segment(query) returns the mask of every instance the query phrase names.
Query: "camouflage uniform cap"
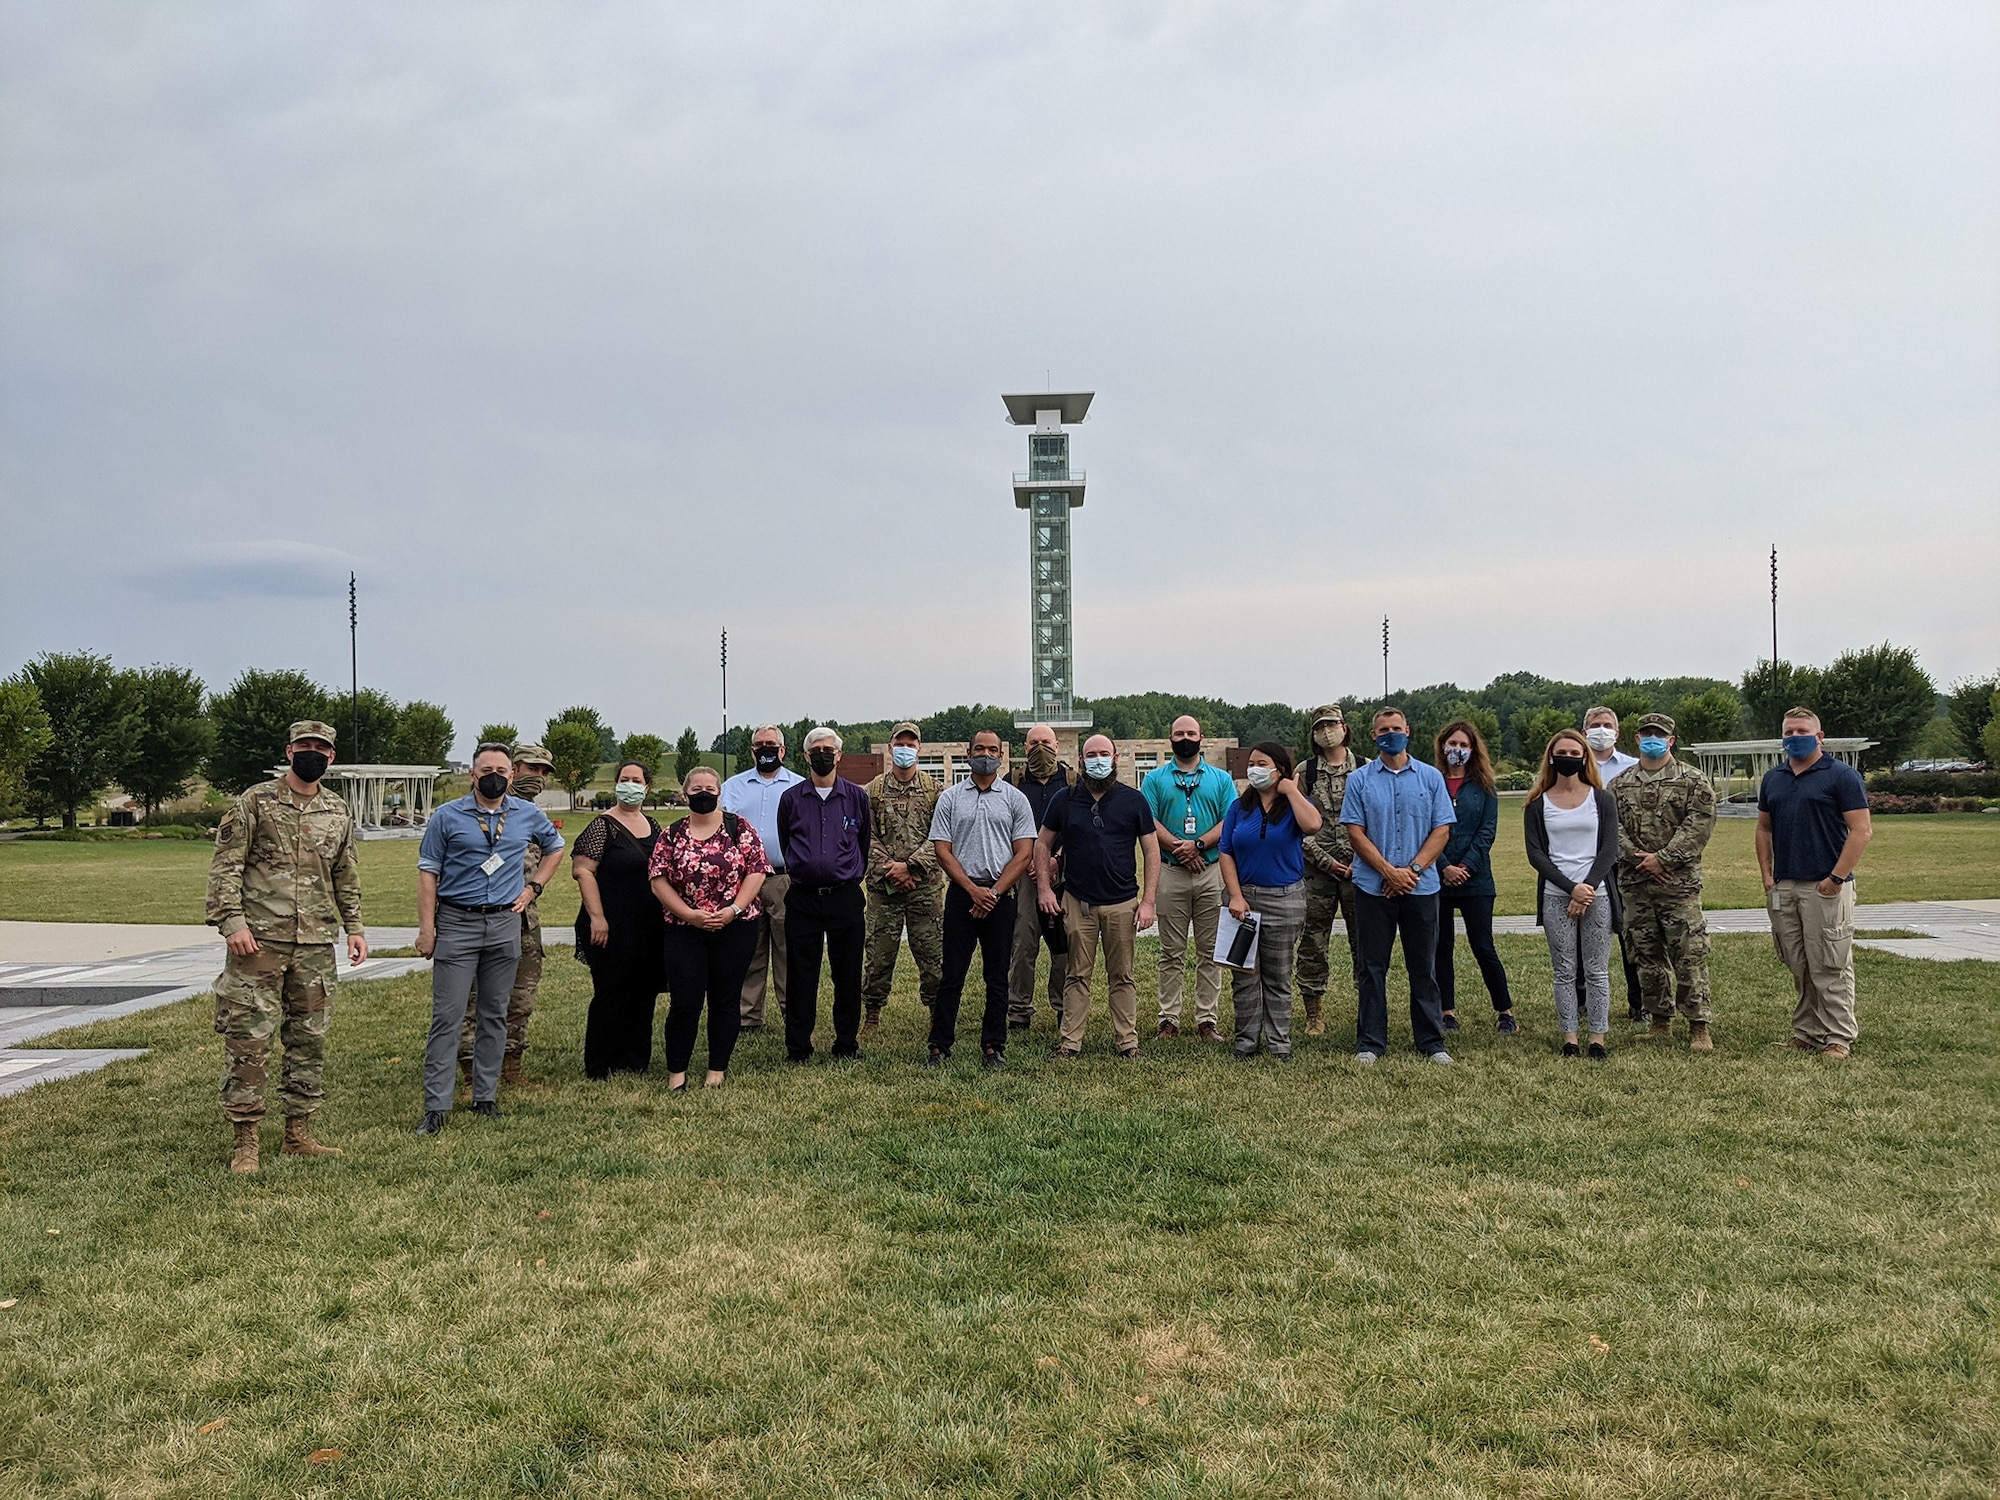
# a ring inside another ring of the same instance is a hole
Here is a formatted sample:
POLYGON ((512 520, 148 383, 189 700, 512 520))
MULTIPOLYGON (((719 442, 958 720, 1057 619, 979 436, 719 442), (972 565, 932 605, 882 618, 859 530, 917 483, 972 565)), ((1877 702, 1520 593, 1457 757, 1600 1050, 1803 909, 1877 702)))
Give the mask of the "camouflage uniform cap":
POLYGON ((310 739, 322 740, 330 746, 335 745, 335 730, 329 725, 321 721, 304 720, 292 722, 288 733, 288 744, 310 739))
POLYGON ((543 746, 536 744, 523 744, 516 746, 511 756, 515 763, 543 767, 551 771, 555 769, 549 751, 543 746))
POLYGON ((889 733, 892 741, 896 736, 906 733, 910 734, 921 740, 922 736, 921 731, 916 723, 906 721, 896 724, 889 733))
POLYGON ((1315 728, 1323 722, 1336 722, 1344 724, 1344 712, 1337 702, 1317 707, 1312 713, 1311 726, 1315 728))
POLYGON ((1675 720, 1665 712, 1653 711, 1642 715, 1635 726, 1637 730, 1643 731, 1649 728, 1657 729, 1670 736, 1676 733, 1675 720))

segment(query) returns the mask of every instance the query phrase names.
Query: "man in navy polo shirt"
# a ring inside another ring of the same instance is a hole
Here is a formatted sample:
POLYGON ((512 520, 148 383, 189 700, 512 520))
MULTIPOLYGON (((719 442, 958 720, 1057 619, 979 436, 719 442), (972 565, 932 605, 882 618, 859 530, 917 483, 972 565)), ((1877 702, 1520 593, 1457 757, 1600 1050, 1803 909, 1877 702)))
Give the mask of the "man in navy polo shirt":
POLYGON ((1790 1048, 1845 1059, 1858 1035, 1852 955, 1855 897, 1854 871, 1873 832, 1865 785, 1857 770, 1823 752, 1821 722, 1813 710, 1801 706, 1786 713, 1781 731, 1787 760, 1765 774, 1759 788, 1756 848, 1777 952, 1794 977, 1797 989, 1790 1048))

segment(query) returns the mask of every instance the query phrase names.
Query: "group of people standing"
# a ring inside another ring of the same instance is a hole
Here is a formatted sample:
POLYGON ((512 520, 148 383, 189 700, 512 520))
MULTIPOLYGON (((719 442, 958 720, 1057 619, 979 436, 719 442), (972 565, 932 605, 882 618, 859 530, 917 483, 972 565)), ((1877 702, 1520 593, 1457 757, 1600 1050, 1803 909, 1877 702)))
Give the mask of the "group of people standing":
MULTIPOLYGON (((653 772, 636 760, 617 766, 613 805, 583 830, 570 857, 581 896, 575 951, 593 975, 582 1065, 594 1079, 649 1069, 657 996, 670 996, 663 1032, 670 1092, 683 1091, 707 1011, 706 1087, 723 1084, 740 1031, 763 1027, 775 1002, 791 1063, 813 1058, 822 966, 832 971, 832 1057, 859 1058, 861 1040, 878 1029, 906 937, 930 1014, 924 1065, 950 1061, 973 957, 981 966, 980 1062, 1004 1066, 1009 1036, 1032 1028, 1037 967, 1047 949, 1058 1060, 1081 1055, 1101 952, 1116 1056, 1140 1058, 1135 937, 1159 921, 1158 1037, 1179 1035, 1192 947, 1195 1034, 1221 1042, 1221 972, 1231 973, 1235 1056, 1290 1056, 1295 986, 1312 1036, 1324 1034, 1331 924, 1344 920, 1356 994, 1356 1062, 1373 1065, 1388 1049, 1388 969, 1401 938, 1414 1049, 1440 1065, 1457 1028, 1454 914, 1462 923, 1503 1035, 1520 1030, 1492 934, 1497 802, 1489 753, 1476 725, 1458 719, 1436 734, 1430 762, 1412 756, 1407 716, 1390 706, 1372 716, 1373 759, 1355 759, 1340 705, 1314 712, 1305 762, 1274 741, 1250 748, 1245 786, 1204 760, 1199 721, 1184 715, 1171 726, 1172 759, 1131 787, 1119 782, 1111 738, 1093 734, 1070 769, 1050 725, 1035 725, 1012 776, 999 735, 983 730, 967 744, 969 779, 944 788, 918 767, 918 726, 895 726, 889 767, 863 787, 838 775, 840 735, 823 726, 806 736, 807 776, 786 768, 783 731, 767 724, 752 733, 753 766, 726 781, 699 767, 683 783, 688 815, 664 829, 644 810, 653 772), (1223 913, 1256 934, 1239 964, 1217 957, 1223 913)), ((1672 1037, 1678 1012, 1695 1052, 1713 1049, 1700 864, 1716 815, 1708 780, 1674 755, 1674 720, 1656 712, 1637 721, 1637 757, 1618 752, 1616 714, 1596 708, 1545 746, 1523 823, 1565 1055, 1607 1056, 1612 937, 1621 943, 1631 1013, 1651 1039, 1672 1037)), ((366 960, 353 826, 344 801, 321 785, 334 757, 334 729, 307 720, 292 725, 284 775, 244 792, 220 827, 206 905, 229 950, 216 993, 216 1029, 225 1037, 224 1112, 236 1131, 232 1171, 256 1172, 270 1042, 282 1042, 287 1154, 338 1155, 314 1137, 335 968, 333 942, 344 929, 350 965, 366 960)), ((417 951, 434 962, 421 1135, 437 1134, 453 1108, 456 1062, 478 1114, 497 1117, 499 1084, 518 1078, 542 951, 536 903, 566 852, 562 834, 533 800, 550 765, 546 750, 486 743, 474 752, 472 792, 435 810, 420 844, 417 951)), ((1852 966, 1853 875, 1871 830, 1860 776, 1824 752, 1817 715, 1801 706, 1784 718, 1785 759, 1760 785, 1757 851, 1777 947, 1798 989, 1789 1047, 1841 1059, 1857 1037, 1852 966)))

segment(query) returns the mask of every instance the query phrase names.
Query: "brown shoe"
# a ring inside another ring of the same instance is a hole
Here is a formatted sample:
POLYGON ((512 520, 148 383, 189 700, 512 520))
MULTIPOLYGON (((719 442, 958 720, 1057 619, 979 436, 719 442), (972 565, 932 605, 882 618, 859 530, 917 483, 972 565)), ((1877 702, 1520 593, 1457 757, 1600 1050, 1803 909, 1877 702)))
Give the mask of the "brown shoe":
POLYGON ((1215 1023, 1211 1022, 1203 1022, 1198 1026, 1197 1035, 1200 1040, 1208 1042, 1218 1042, 1222 1039, 1215 1023))
POLYGON ((1690 1024, 1690 1039, 1689 1046, 1691 1051, 1708 1052, 1714 1050, 1708 1022, 1695 1021, 1690 1024))
POLYGON ((878 1006, 871 1006, 865 1010, 863 1023, 858 1032, 858 1038, 870 1036, 880 1029, 882 1008, 878 1006))
POLYGON ((1641 1041, 1664 1040, 1672 1038, 1673 1026, 1671 1017, 1653 1016, 1648 1031, 1636 1039, 1641 1041))
POLYGON ((230 1172, 238 1174, 256 1174, 260 1166, 259 1154, 258 1123, 251 1121, 234 1122, 234 1145, 230 1162, 230 1172))
POLYGON ((1836 1060, 1847 1059, 1850 1055, 1850 1049, 1847 1045, 1835 1042, 1828 1044, 1819 1050, 1819 1055, 1825 1058, 1836 1060))
POLYGON ((1306 1017, 1305 1034, 1314 1036, 1323 1035, 1325 1030, 1322 1012, 1323 1008, 1323 997, 1307 996, 1303 997, 1306 1017))
POLYGON ((313 1139, 310 1116, 291 1116, 286 1119, 284 1140, 280 1154, 313 1157, 340 1156, 344 1154, 340 1149, 324 1145, 313 1139))
POLYGON ((1160 1038, 1173 1038, 1179 1036, 1179 1028, 1175 1021, 1164 1020, 1159 1023, 1157 1035, 1160 1038))
POLYGON ((504 1056, 500 1079, 501 1084, 516 1085, 522 1084, 522 1055, 517 1052, 510 1052, 504 1056))
POLYGON ((1795 1036, 1784 1041, 1771 1043, 1772 1047, 1782 1050, 1791 1050, 1805 1052, 1815 1052, 1819 1050, 1817 1045, 1795 1036))

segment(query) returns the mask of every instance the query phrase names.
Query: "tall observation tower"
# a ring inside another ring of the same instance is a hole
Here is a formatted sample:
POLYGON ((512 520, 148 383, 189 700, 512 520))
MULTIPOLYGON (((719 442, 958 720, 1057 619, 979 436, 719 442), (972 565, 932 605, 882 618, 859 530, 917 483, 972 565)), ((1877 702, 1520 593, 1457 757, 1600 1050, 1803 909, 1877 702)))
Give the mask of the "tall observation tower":
POLYGON ((1094 392, 1002 395, 1011 424, 1030 427, 1028 470, 1013 473, 1015 505, 1030 512, 1032 709, 1015 721, 1018 728, 1045 721, 1058 730, 1089 729, 1093 718, 1076 710, 1073 659, 1070 512, 1084 503, 1085 474, 1070 467, 1070 438, 1064 427, 1084 422, 1094 392))

